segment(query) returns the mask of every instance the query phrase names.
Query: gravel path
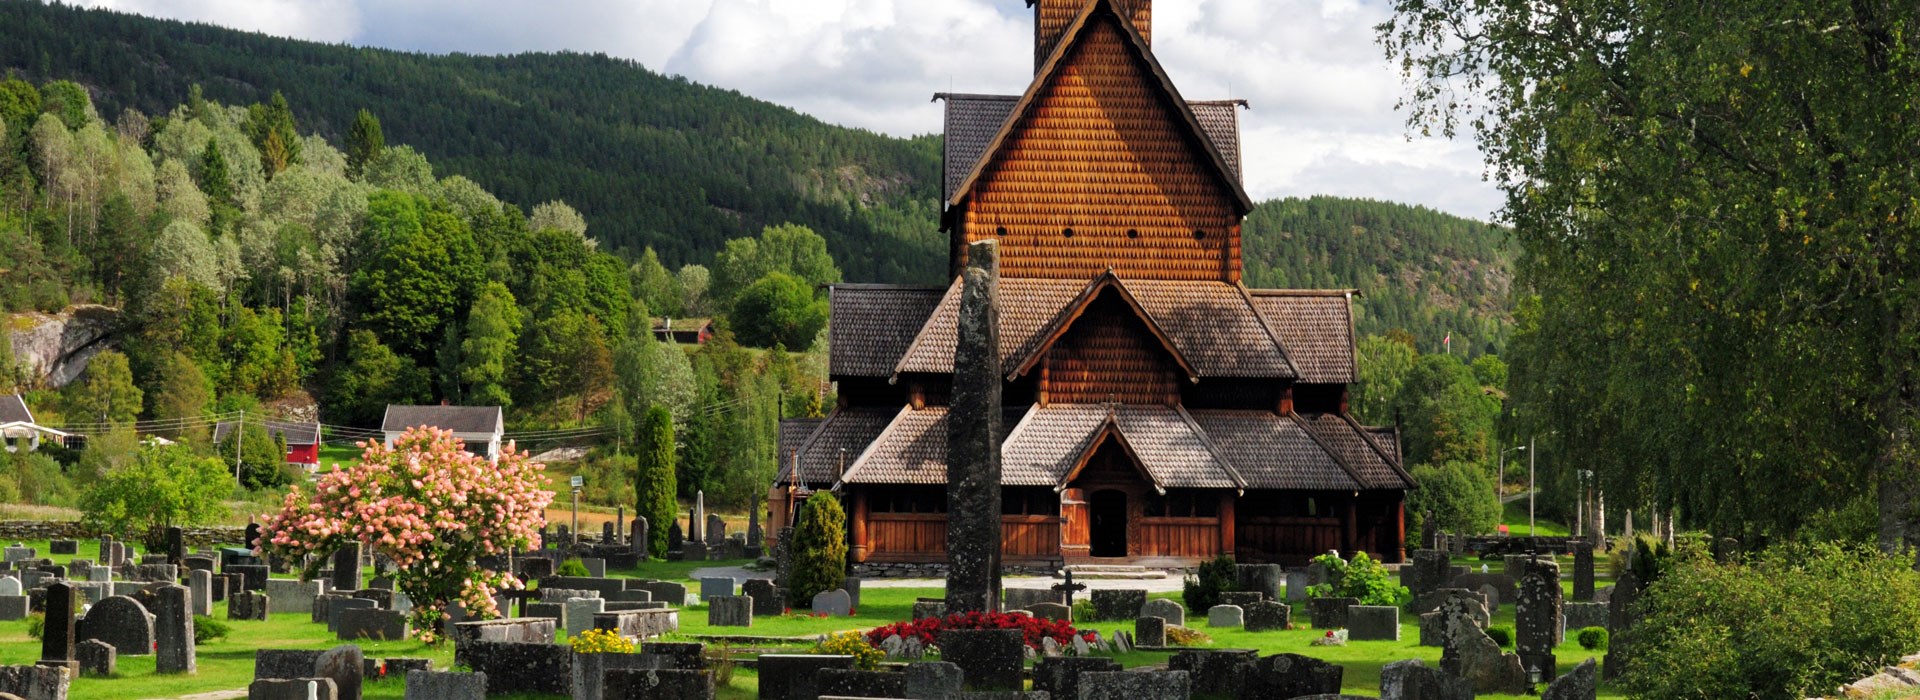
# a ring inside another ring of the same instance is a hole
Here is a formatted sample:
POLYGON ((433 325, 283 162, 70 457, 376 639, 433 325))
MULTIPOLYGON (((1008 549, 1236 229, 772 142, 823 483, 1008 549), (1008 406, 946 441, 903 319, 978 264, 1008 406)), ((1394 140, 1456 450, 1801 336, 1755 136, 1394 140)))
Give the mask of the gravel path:
MULTIPOLYGON (((1170 592, 1182 590, 1182 577, 1171 575, 1160 579, 1133 580, 1123 579, 1076 579, 1077 583, 1088 585, 1088 590, 1101 589, 1142 589, 1152 592, 1170 592)), ((771 578, 772 572, 752 571, 739 567, 711 567, 694 570, 689 576, 694 579, 728 577, 732 578, 738 583, 757 578, 771 578)), ((864 579, 861 585, 863 589, 884 588, 944 588, 945 579, 864 579)), ((1061 581, 1055 578, 1031 576, 1003 577, 1003 588, 1048 588, 1061 581)))

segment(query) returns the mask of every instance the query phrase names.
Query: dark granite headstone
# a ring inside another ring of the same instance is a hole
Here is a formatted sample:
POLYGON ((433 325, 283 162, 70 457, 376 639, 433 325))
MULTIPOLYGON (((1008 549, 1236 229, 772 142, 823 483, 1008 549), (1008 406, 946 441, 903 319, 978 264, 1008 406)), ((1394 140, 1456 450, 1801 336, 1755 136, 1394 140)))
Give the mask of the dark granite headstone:
POLYGON ((1258 661, 1258 651, 1253 649, 1206 649, 1179 651, 1169 660, 1168 670, 1188 672, 1192 686, 1192 693, 1229 698, 1240 696, 1258 661))
POLYGON ((852 669, 854 661, 851 656, 838 655, 791 654, 762 654, 757 657, 758 675, 758 695, 761 700, 815 700, 819 695, 815 684, 816 672, 821 669, 852 669))
POLYGON ((438 672, 425 669, 416 669, 405 672, 406 691, 403 700, 484 700, 487 683, 486 673, 454 672, 438 672))
POLYGON ((1307 601, 1311 626, 1315 629, 1337 629, 1347 627, 1348 608, 1360 603, 1357 598, 1314 598, 1307 601))
POLYGON ((1017 690, 1021 687, 1025 648, 1023 635, 1019 630, 995 629, 991 630, 947 630, 939 633, 938 640, 942 660, 953 663, 962 669, 967 687, 972 690, 1017 690))
POLYGON ((1135 618, 1134 625, 1134 632, 1135 642, 1137 646, 1154 648, 1165 647, 1167 643, 1166 629, 1169 622, 1164 618, 1153 616, 1135 618))
POLYGON ((1090 672, 1082 674, 1079 679, 1079 700, 1134 700, 1145 698, 1160 700, 1184 700, 1190 697, 1191 687, 1189 673, 1182 671, 1130 671, 1126 672, 1090 672))
POLYGON ((76 643, 74 615, 76 591, 71 585, 61 582, 56 582, 45 589, 45 600, 42 608, 45 612, 40 665, 61 667, 71 669, 74 664, 76 643))
POLYGON ((129 656, 144 656, 154 653, 155 635, 155 616, 133 598, 124 596, 110 596, 91 606, 86 615, 75 623, 75 641, 94 639, 110 644, 119 652, 129 656))
POLYGON ((710 700, 715 697, 715 680, 709 671, 657 669, 613 669, 604 673, 603 700, 710 700))
POLYGON ((742 584, 742 593, 752 599, 753 616, 770 616, 782 614, 786 606, 784 593, 775 587, 773 581, 764 579, 751 579, 742 584))
POLYGON ((1147 591, 1140 589, 1098 589, 1091 592, 1091 599, 1097 620, 1129 620, 1138 617, 1147 599, 1147 591))
POLYGON ((1236 566, 1237 586, 1241 591, 1257 593, 1271 600, 1281 600, 1284 581, 1284 571, 1278 564, 1241 564, 1236 566))
POLYGON ((114 674, 117 666, 117 651, 112 645, 97 639, 81 641, 76 646, 76 652, 79 676, 106 677, 114 674))
POLYGON ((1597 671, 1595 661, 1590 658, 1585 660, 1568 673, 1552 681, 1541 695, 1541 700, 1595 700, 1597 693, 1597 671))
POLYGON ((1528 561, 1524 565, 1520 595, 1516 605, 1516 623, 1515 646, 1524 668, 1531 670, 1537 668, 1547 675, 1551 675, 1557 667, 1554 649, 1563 639, 1563 631, 1561 623, 1562 597, 1557 564, 1549 560, 1528 561))
POLYGON ((193 674, 197 669, 197 658, 193 619, 190 600, 191 591, 187 587, 173 584, 161 587, 156 591, 155 616, 156 672, 164 674, 175 673, 193 674))
POLYGON ((1593 543, 1577 541, 1570 544, 1574 555, 1574 566, 1572 600, 1576 602, 1593 602, 1595 593, 1595 569, 1593 543))
POLYGON ((1417 658, 1388 664, 1382 669, 1380 679, 1381 700, 1472 700, 1475 696, 1473 688, 1465 681, 1428 666, 1417 658))
POLYGON ((1084 672, 1118 672, 1123 670, 1120 664, 1112 659, 1097 657, 1050 657, 1041 659, 1033 668, 1033 690, 1047 692, 1054 698, 1079 698, 1079 679, 1084 672))
POLYGON ((645 558, 649 553, 650 544, 647 518, 641 516, 637 516, 630 521, 628 542, 630 551, 645 558))
POLYGON ((359 542, 351 541, 340 546, 332 556, 333 575, 330 587, 335 590, 354 591, 363 588, 361 573, 361 547, 359 542))
POLYGON ((406 615, 392 609, 342 609, 339 621, 338 638, 342 640, 353 640, 364 639, 384 641, 402 641, 408 637, 410 630, 406 615))
POLYGON ((1343 681, 1344 668, 1319 659, 1291 653, 1280 653, 1257 660, 1243 681, 1239 698, 1291 698, 1319 694, 1338 694, 1343 681))
POLYGON ((243 546, 247 549, 256 549, 260 538, 261 530, 260 526, 256 523, 250 523, 245 527, 243 546))
MULTIPOLYGON (((269 577, 269 568, 264 565, 227 565, 223 570, 227 573, 242 575, 242 589, 252 591, 264 591, 266 581, 269 577)), ((230 586, 229 596, 235 591, 230 586)))
POLYGON ((815 686, 822 697, 894 698, 906 697, 906 677, 904 673, 850 669, 821 669, 816 671, 815 686))
POLYGON ((1640 620, 1638 603, 1641 591, 1637 578, 1630 572, 1621 572, 1611 590, 1608 602, 1609 643, 1602 670, 1603 677, 1610 680, 1619 677, 1631 656, 1631 646, 1634 628, 1640 620))
POLYGON ((166 562, 176 565, 182 565, 186 554, 186 548, 184 538, 184 531, 178 527, 169 527, 165 530, 166 562))

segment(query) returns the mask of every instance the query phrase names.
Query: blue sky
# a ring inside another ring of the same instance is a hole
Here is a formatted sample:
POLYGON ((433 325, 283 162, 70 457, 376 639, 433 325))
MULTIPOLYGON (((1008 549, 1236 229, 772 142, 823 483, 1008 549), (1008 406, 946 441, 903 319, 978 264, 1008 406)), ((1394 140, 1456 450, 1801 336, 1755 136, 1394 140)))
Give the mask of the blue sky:
MULTIPOLYGON (((303 39, 420 51, 489 54, 563 50, 600 52, 637 60, 652 68, 783 104, 831 122, 903 136, 939 130, 940 106, 929 100, 938 91, 1019 93, 1032 77, 1032 16, 1022 0, 79 0, 80 5, 203 22, 303 39)), ((1352 0, 1161 0, 1155 5, 1155 52, 1188 99, 1244 98, 1252 103, 1243 117, 1247 188, 1256 199, 1327 194, 1407 202, 1485 220, 1499 207, 1501 194, 1482 178, 1483 160, 1469 139, 1411 138, 1395 103, 1405 89, 1374 41, 1372 27, 1387 16, 1384 2, 1352 0)))

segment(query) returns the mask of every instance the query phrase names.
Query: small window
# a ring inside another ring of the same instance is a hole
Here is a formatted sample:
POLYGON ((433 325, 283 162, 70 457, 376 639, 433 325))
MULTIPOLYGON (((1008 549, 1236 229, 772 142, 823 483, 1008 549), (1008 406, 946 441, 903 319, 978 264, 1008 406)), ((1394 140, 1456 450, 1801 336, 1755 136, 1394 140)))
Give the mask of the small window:
POLYGON ((1062 232, 1063 237, 1068 238, 1074 237, 1075 233, 1074 229, 1069 227, 1070 228, 1064 228, 1062 232))
POLYGON ((998 227, 996 230, 996 235, 1000 237, 1004 237, 1008 235, 1008 229, 1005 227, 998 227))
POLYGON ((1126 234, 1129 239, 1136 239, 1139 237, 1140 233, 1138 229, 1129 229, 1126 234))
POLYGON ((1200 229, 1193 230, 1193 236, 1194 240, 1199 241, 1205 240, 1207 235, 1205 231, 1200 229))

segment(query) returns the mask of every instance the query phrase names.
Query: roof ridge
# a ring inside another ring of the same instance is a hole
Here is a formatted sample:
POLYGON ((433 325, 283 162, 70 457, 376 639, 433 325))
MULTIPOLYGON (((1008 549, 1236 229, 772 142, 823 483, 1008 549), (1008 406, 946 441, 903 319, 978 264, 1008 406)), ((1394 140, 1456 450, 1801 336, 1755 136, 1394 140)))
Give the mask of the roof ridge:
POLYGON ((973 93, 957 92, 936 92, 933 100, 982 100, 1005 101, 1018 101, 1022 95, 1013 94, 973 93))
POLYGON ((1344 471, 1348 474, 1358 488, 1363 489, 1367 488, 1368 482, 1360 476, 1359 472, 1340 455, 1337 450, 1332 449, 1299 413, 1286 414, 1286 418, 1291 420, 1344 471))
POLYGON ((875 438, 869 442, 841 474, 836 475, 834 484, 828 490, 838 493, 841 489, 862 467, 875 448, 879 444, 889 431, 899 424, 905 417, 917 410, 910 404, 905 404, 894 416, 875 438))
POLYGON ((1114 0, 1089 0, 1078 12, 1076 18, 1063 29, 1061 37, 1006 121, 988 143, 981 156, 954 192, 948 194, 947 204, 952 205, 969 190, 985 171, 986 165, 1002 147, 1024 111, 1030 109, 1041 88, 1052 78, 1067 54, 1078 45, 1089 21, 1101 7, 1107 9, 1132 47, 1166 95, 1174 103, 1173 110, 1186 127, 1187 134, 1213 164, 1215 171, 1245 212, 1250 212, 1254 205, 1239 177, 1193 113, 1190 102, 1181 94, 1136 27, 1113 4, 1114 0))
POLYGON ((915 335, 913 340, 895 363, 893 371, 888 381, 890 385, 896 382, 900 374, 904 373, 904 366, 913 356, 927 338, 940 306, 945 304, 948 296, 958 294, 964 278, 957 276, 949 285, 927 320, 923 322, 922 327, 915 335))
POLYGON ((900 283, 856 283, 843 282, 826 285, 831 289, 866 290, 911 291, 941 291, 943 287, 935 285, 916 285, 900 283))
POLYGON ((1361 293, 1358 289, 1258 289, 1248 288, 1248 293, 1257 297, 1337 297, 1351 295, 1360 297, 1361 293))
POLYGON ((1356 434, 1398 475, 1403 479, 1408 487, 1412 487, 1413 481, 1410 475, 1399 463, 1399 459, 1395 456, 1389 456, 1386 452, 1369 433, 1369 428, 1361 424, 1350 415, 1344 412, 1336 412, 1331 415, 1336 415, 1348 425, 1354 429, 1356 434))
POLYGON ((1258 320, 1261 327, 1287 367, 1291 371, 1293 379, 1297 380, 1303 375, 1299 367, 1293 360, 1284 343, 1281 339, 1280 333, 1274 328, 1273 323, 1259 308, 1245 285, 1236 281, 1233 286, 1240 293, 1240 297, 1246 304, 1253 317, 1258 320))
POLYGON ((1030 348, 1022 347, 1018 365, 1007 374, 1010 380, 1029 370, 1060 338, 1098 297, 1100 291, 1110 285, 1118 290, 1123 300, 1134 312, 1160 344, 1171 354, 1190 382, 1199 382, 1199 373, 1185 356, 1186 354, 1126 285, 1126 281, 1110 268, 1088 282, 1073 299, 1054 314, 1039 330, 1035 337, 1042 340, 1030 348))
POLYGON ((1247 482, 1237 467, 1227 455, 1219 447, 1205 430, 1182 405, 1177 404, 1173 407, 1206 448, 1223 467, 1230 478, 1243 493, 1247 487, 1247 482))

